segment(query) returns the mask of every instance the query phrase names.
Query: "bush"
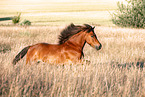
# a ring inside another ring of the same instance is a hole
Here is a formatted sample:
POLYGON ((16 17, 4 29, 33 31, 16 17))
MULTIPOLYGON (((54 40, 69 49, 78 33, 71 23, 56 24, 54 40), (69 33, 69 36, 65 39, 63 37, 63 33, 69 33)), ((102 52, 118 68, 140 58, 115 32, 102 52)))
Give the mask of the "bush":
POLYGON ((16 24, 20 22, 20 19, 21 13, 19 13, 18 16, 14 16, 12 20, 13 24, 16 24))
POLYGON ((126 5, 121 2, 119 2, 117 3, 118 9, 114 14, 113 12, 112 22, 117 25, 119 26, 128 27, 143 28, 145 28, 145 0, 127 0, 125 1, 129 4, 126 5))
POLYGON ((25 26, 30 26, 31 24, 31 22, 30 21, 25 19, 20 25, 25 26))

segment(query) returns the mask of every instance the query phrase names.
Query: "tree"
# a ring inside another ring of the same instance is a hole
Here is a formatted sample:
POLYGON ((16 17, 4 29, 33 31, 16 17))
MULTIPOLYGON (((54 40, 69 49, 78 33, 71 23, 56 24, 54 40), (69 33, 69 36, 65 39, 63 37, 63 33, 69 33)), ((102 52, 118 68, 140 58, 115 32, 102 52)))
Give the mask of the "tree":
POLYGON ((128 27, 143 28, 145 28, 145 0, 126 0, 127 4, 128 5, 123 4, 122 2, 118 2, 117 4, 118 8, 116 12, 113 13, 112 18, 112 22, 117 25, 119 26, 128 27))

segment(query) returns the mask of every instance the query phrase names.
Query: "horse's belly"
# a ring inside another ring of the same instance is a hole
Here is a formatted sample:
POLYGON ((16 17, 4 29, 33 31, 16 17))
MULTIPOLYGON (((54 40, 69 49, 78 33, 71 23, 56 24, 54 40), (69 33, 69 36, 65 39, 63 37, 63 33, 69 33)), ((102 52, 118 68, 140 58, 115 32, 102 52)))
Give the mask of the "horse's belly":
POLYGON ((66 63, 72 63, 79 60, 78 59, 77 57, 73 57, 66 53, 59 53, 59 52, 56 54, 52 53, 54 54, 48 54, 47 56, 43 56, 43 58, 41 58, 43 62, 49 63, 51 64, 55 63, 53 64, 66 63))
POLYGON ((70 49, 66 49, 65 47, 58 45, 41 44, 40 44, 38 45, 41 47, 35 47, 37 50, 35 54, 38 56, 36 57, 38 61, 41 60, 44 62, 53 64, 54 63, 71 63, 71 62, 79 60, 81 55, 81 52, 78 52, 74 50, 69 48, 70 49))
POLYGON ((56 64, 61 62, 64 61, 59 58, 61 57, 55 56, 49 56, 47 57, 42 59, 44 62, 53 64, 54 62, 56 64))

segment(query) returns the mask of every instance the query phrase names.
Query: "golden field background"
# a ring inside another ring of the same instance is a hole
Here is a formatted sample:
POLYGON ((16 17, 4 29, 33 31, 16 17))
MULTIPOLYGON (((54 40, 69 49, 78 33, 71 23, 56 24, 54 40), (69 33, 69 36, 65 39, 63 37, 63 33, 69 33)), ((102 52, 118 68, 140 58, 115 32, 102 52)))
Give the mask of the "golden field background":
MULTIPOLYGON (((113 26, 113 25, 110 19, 111 19, 110 12, 111 14, 113 10, 116 9, 116 2, 113 0, 105 0, 107 1, 95 0, 86 1, 76 0, 77 1, 65 0, 68 2, 62 2, 62 0, 35 0, 37 1, 31 0, 0 0, 0 18, 7 17, 12 17, 17 15, 17 13, 21 13, 21 22, 26 19, 31 21, 32 23, 32 25, 41 25, 46 26, 44 25, 51 26, 56 26, 69 24, 72 22, 76 24, 80 24, 89 23, 97 24, 105 26, 113 26)), ((11 25, 12 23, 12 21, 2 21, 1 20, 0 25, 11 25)))
POLYGON ((145 71, 143 66, 145 66, 145 43, 144 45, 145 37, 145 29, 121 28, 117 27, 112 24, 110 14, 116 9, 116 5, 114 1, 108 0, 104 1, 98 0, 89 0, 92 2, 87 2, 87 0, 83 1, 79 0, 79 2, 65 2, 61 0, 61 2, 52 2, 46 0, 42 0, 43 2, 36 0, 0 0, 0 18, 13 16, 17 15, 17 12, 22 12, 21 21, 27 19, 32 22, 32 26, 25 27, 17 25, 13 25, 11 21, 0 21, 0 88, 0 96, 5 97, 28 97, 36 97, 34 96, 43 97, 145 97, 145 71), (87 23, 95 27, 96 25, 95 32, 99 40, 102 44, 102 49, 98 51, 88 45, 85 46, 84 51, 85 56, 84 59, 90 61, 90 63, 74 64, 70 65, 64 64, 64 66, 57 65, 53 65, 42 63, 34 65, 29 66, 25 64, 25 56, 17 65, 13 66, 11 62, 17 53, 25 47, 29 45, 35 44, 40 42, 44 42, 54 44, 58 43, 58 36, 63 29, 72 22, 75 24, 81 24, 87 23))
MULTIPOLYGON (((84 60, 90 60, 90 63, 74 64, 70 65, 64 64, 64 66, 48 65, 50 64, 41 63, 37 65, 30 65, 32 66, 25 65, 25 58, 20 61, 17 65, 13 66, 11 63, 15 55, 26 46, 37 43, 42 42, 53 43, 57 43, 58 39, 59 32, 65 28, 65 26, 53 27, 26 27, 28 28, 22 27, 1 27, 0 30, 0 45, 1 49, 0 56, 1 56, 0 61, 0 70, 1 68, 0 77, 1 77, 0 82, 1 86, 0 87, 0 92, 1 96, 10 96, 14 97, 27 96, 32 96, 49 97, 47 96, 56 97, 69 97, 67 96, 76 97, 76 96, 83 97, 90 97, 111 96, 116 97, 121 96, 126 97, 130 96, 131 97, 144 97, 145 85, 145 72, 144 67, 138 68, 141 66, 136 66, 137 62, 145 62, 145 53, 144 51, 145 47, 144 42, 145 38, 144 29, 136 29, 107 27, 97 26, 95 30, 97 36, 100 42, 102 43, 103 47, 100 51, 97 51, 93 48, 88 45, 85 46, 84 50, 85 56, 84 60)), ((141 63, 138 64, 141 65, 141 63)))

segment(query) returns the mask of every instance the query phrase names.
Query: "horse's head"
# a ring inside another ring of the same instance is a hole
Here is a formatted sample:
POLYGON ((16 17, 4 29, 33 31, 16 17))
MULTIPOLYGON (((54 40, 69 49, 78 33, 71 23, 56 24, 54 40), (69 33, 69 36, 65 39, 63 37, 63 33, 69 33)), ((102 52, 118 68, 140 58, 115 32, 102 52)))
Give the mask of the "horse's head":
POLYGON ((99 42, 95 33, 94 32, 94 28, 96 27, 91 27, 91 26, 87 24, 83 24, 85 25, 83 28, 86 34, 86 42, 90 45, 98 50, 100 50, 102 46, 100 42, 99 42))

